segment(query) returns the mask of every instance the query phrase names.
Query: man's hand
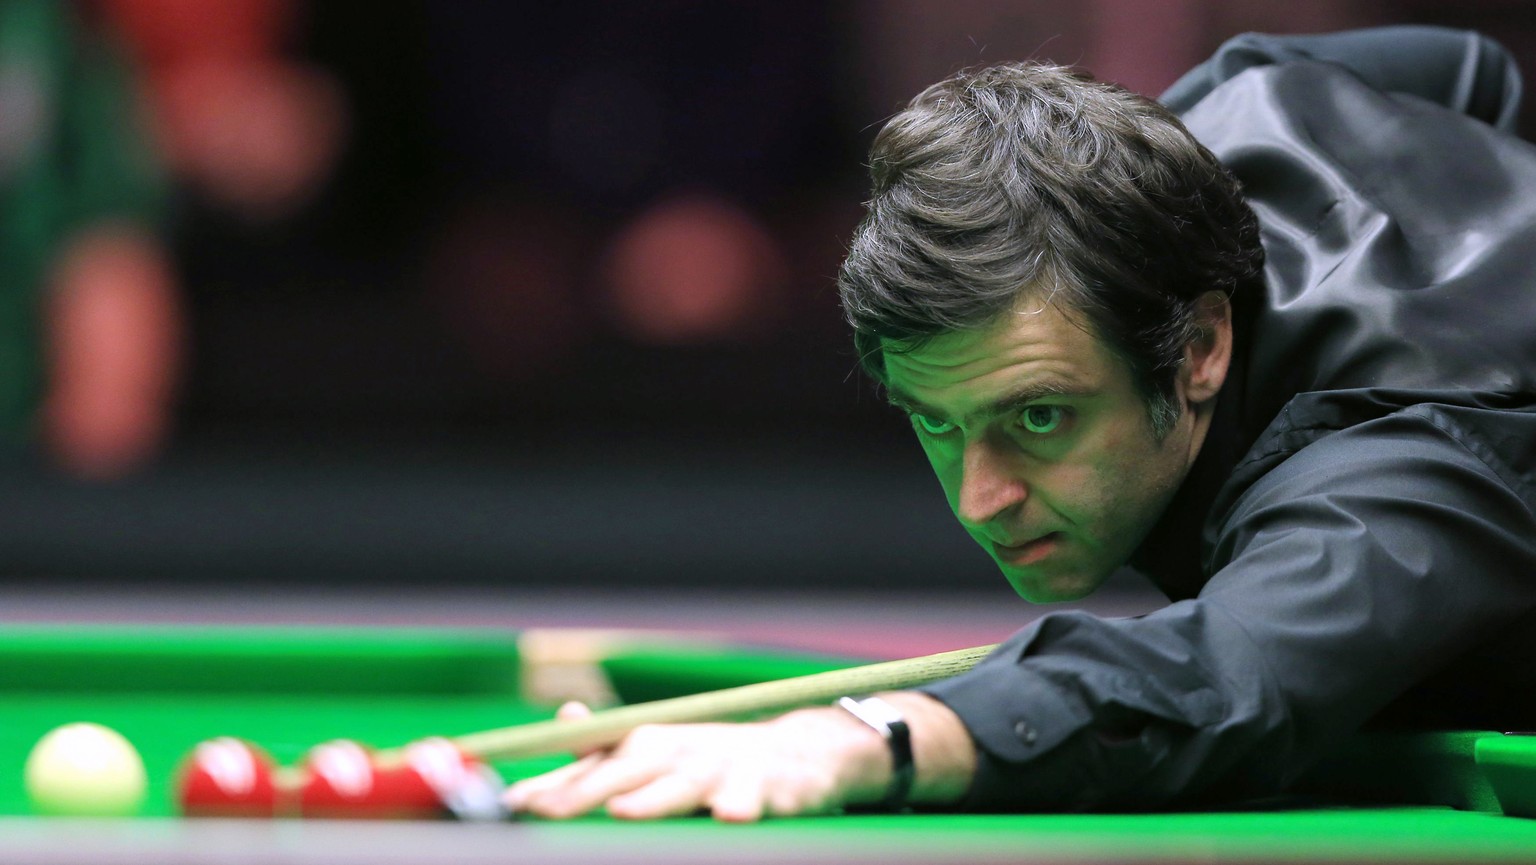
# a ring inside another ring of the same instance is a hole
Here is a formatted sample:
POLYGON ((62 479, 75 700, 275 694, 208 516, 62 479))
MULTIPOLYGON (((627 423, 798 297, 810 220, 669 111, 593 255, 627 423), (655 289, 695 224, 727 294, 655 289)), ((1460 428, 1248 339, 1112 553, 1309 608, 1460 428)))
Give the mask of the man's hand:
MULTIPOLYGON (((705 809, 724 822, 751 822, 765 816, 824 813, 845 806, 881 802, 891 781, 891 759, 886 743, 878 733, 839 708, 799 710, 769 721, 745 724, 654 725, 638 728, 613 749, 585 755, 571 765, 516 784, 506 794, 512 809, 548 818, 574 817, 605 806, 610 815, 627 820, 686 815, 705 809)), ((974 769, 975 754, 968 734, 958 718, 939 702, 912 691, 883 695, 903 712, 910 726, 918 771, 912 800, 928 803, 953 802, 964 794, 974 769)), ((567 706, 560 715, 569 718, 587 713, 585 707, 567 706)))

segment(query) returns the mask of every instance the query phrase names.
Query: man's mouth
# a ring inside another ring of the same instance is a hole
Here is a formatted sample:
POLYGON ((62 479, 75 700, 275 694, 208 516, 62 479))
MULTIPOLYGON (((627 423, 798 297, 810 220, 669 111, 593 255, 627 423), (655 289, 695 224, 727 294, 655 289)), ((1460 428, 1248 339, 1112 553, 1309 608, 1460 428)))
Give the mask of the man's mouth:
POLYGON ((1016 545, 1002 545, 995 542, 991 545, 995 556, 999 561, 1013 566, 1024 567, 1036 564, 1049 556, 1058 549, 1062 540, 1062 535, 1058 532, 1052 532, 1031 541, 1016 545))

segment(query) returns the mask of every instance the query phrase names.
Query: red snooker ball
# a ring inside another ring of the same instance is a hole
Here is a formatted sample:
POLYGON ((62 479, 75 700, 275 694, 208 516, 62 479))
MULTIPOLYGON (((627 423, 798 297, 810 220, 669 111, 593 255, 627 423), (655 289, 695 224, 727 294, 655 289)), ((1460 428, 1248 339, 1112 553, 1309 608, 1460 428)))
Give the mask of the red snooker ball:
POLYGON ((311 749, 305 761, 305 777, 298 799, 300 815, 308 817, 352 817, 383 816, 375 780, 375 773, 370 753, 358 743, 347 740, 337 740, 318 745, 311 749))
POLYGON ((499 784, 487 783, 488 768, 459 751, 448 739, 434 738, 411 743, 400 752, 399 759, 379 767, 369 752, 357 743, 343 740, 325 743, 312 749, 306 762, 306 778, 299 795, 299 811, 305 817, 387 819, 432 819, 455 814, 477 820, 496 815, 494 808, 479 801, 488 797, 492 803, 499 802, 499 784), (467 797, 473 808, 465 809, 466 793, 486 792, 467 797))
POLYGON ((264 751, 248 742, 224 736, 198 744, 179 772, 178 803, 183 815, 209 817, 273 817, 277 810, 277 794, 273 779, 273 761, 264 751))
POLYGON ((462 820, 484 821, 504 819, 510 815, 502 802, 504 785, 499 775, 484 763, 462 751, 447 738, 429 738, 412 743, 404 751, 404 764, 400 774, 414 780, 405 780, 401 784, 423 784, 430 788, 438 803, 440 813, 462 820))

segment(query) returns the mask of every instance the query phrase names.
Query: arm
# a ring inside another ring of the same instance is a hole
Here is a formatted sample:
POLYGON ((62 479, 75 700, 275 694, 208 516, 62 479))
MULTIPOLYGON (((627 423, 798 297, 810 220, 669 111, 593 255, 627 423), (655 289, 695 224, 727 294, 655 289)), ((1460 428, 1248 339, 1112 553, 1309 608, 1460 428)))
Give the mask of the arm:
MULTIPOLYGON (((637 729, 615 749, 586 755, 572 765, 513 786, 507 796, 512 809, 552 818, 574 817, 604 806, 617 818, 642 819, 687 814, 703 809, 724 821, 747 822, 765 816, 816 813, 882 801, 891 782, 891 759, 885 742, 875 731, 839 708, 815 708, 796 711, 763 723, 650 726, 637 729)), ((913 691, 881 694, 902 713, 911 730, 916 775, 910 798, 914 804, 942 804, 957 801, 969 785, 975 759, 968 735, 956 716, 939 702, 913 691)), ((586 711, 574 704, 562 710, 562 717, 578 716, 586 711)))
MULTIPOLYGON (((1529 504, 1437 417, 1416 408, 1326 436, 1281 462, 1236 502, 1215 541, 1214 555, 1227 562, 1198 597, 1138 619, 1106 620, 1079 613, 1053 614, 1018 634, 969 673, 922 689, 948 710, 927 708, 916 694, 897 695, 912 717, 918 769, 917 803, 954 804, 986 809, 1071 810, 1110 806, 1137 807, 1272 794, 1293 781, 1314 760, 1400 694, 1536 606, 1536 529, 1529 504)), ((619 817, 652 817, 710 808, 723 820, 815 811, 878 801, 890 778, 888 756, 874 731, 832 709, 810 709, 762 724, 660 727, 639 731, 618 748, 513 788, 514 805, 542 816, 573 816, 606 804, 619 817)), ((1510 413, 1511 433, 1536 441, 1536 416, 1510 413)))
MULTIPOLYGON (((1207 553, 1225 562, 1198 597, 1139 619, 1106 621, 1075 613, 1047 617, 967 674, 927 688, 966 721, 979 749, 978 775, 968 803, 974 807, 1059 810, 1110 806, 1137 807, 1273 794, 1291 783, 1312 762, 1409 688, 1536 608, 1536 532, 1529 504, 1491 464, 1475 430, 1462 430, 1434 410, 1418 407, 1325 436, 1284 459, 1233 503, 1207 553)), ((1536 436, 1536 421, 1521 413, 1472 412, 1491 424, 1483 438, 1536 436)))

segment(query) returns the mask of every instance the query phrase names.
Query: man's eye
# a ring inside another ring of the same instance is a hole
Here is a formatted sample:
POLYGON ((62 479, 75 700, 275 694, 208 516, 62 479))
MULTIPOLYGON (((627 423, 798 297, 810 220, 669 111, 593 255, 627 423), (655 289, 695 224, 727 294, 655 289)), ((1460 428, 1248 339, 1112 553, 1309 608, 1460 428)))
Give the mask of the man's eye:
POLYGON ((1023 428, 1033 434, 1042 435, 1054 432, 1062 423, 1065 416, 1062 407, 1049 405, 1040 405, 1027 407, 1021 414, 1020 423, 1023 428))
POLYGON ((955 428, 954 424, 922 414, 914 413, 912 417, 921 429, 930 435, 944 435, 955 428))

